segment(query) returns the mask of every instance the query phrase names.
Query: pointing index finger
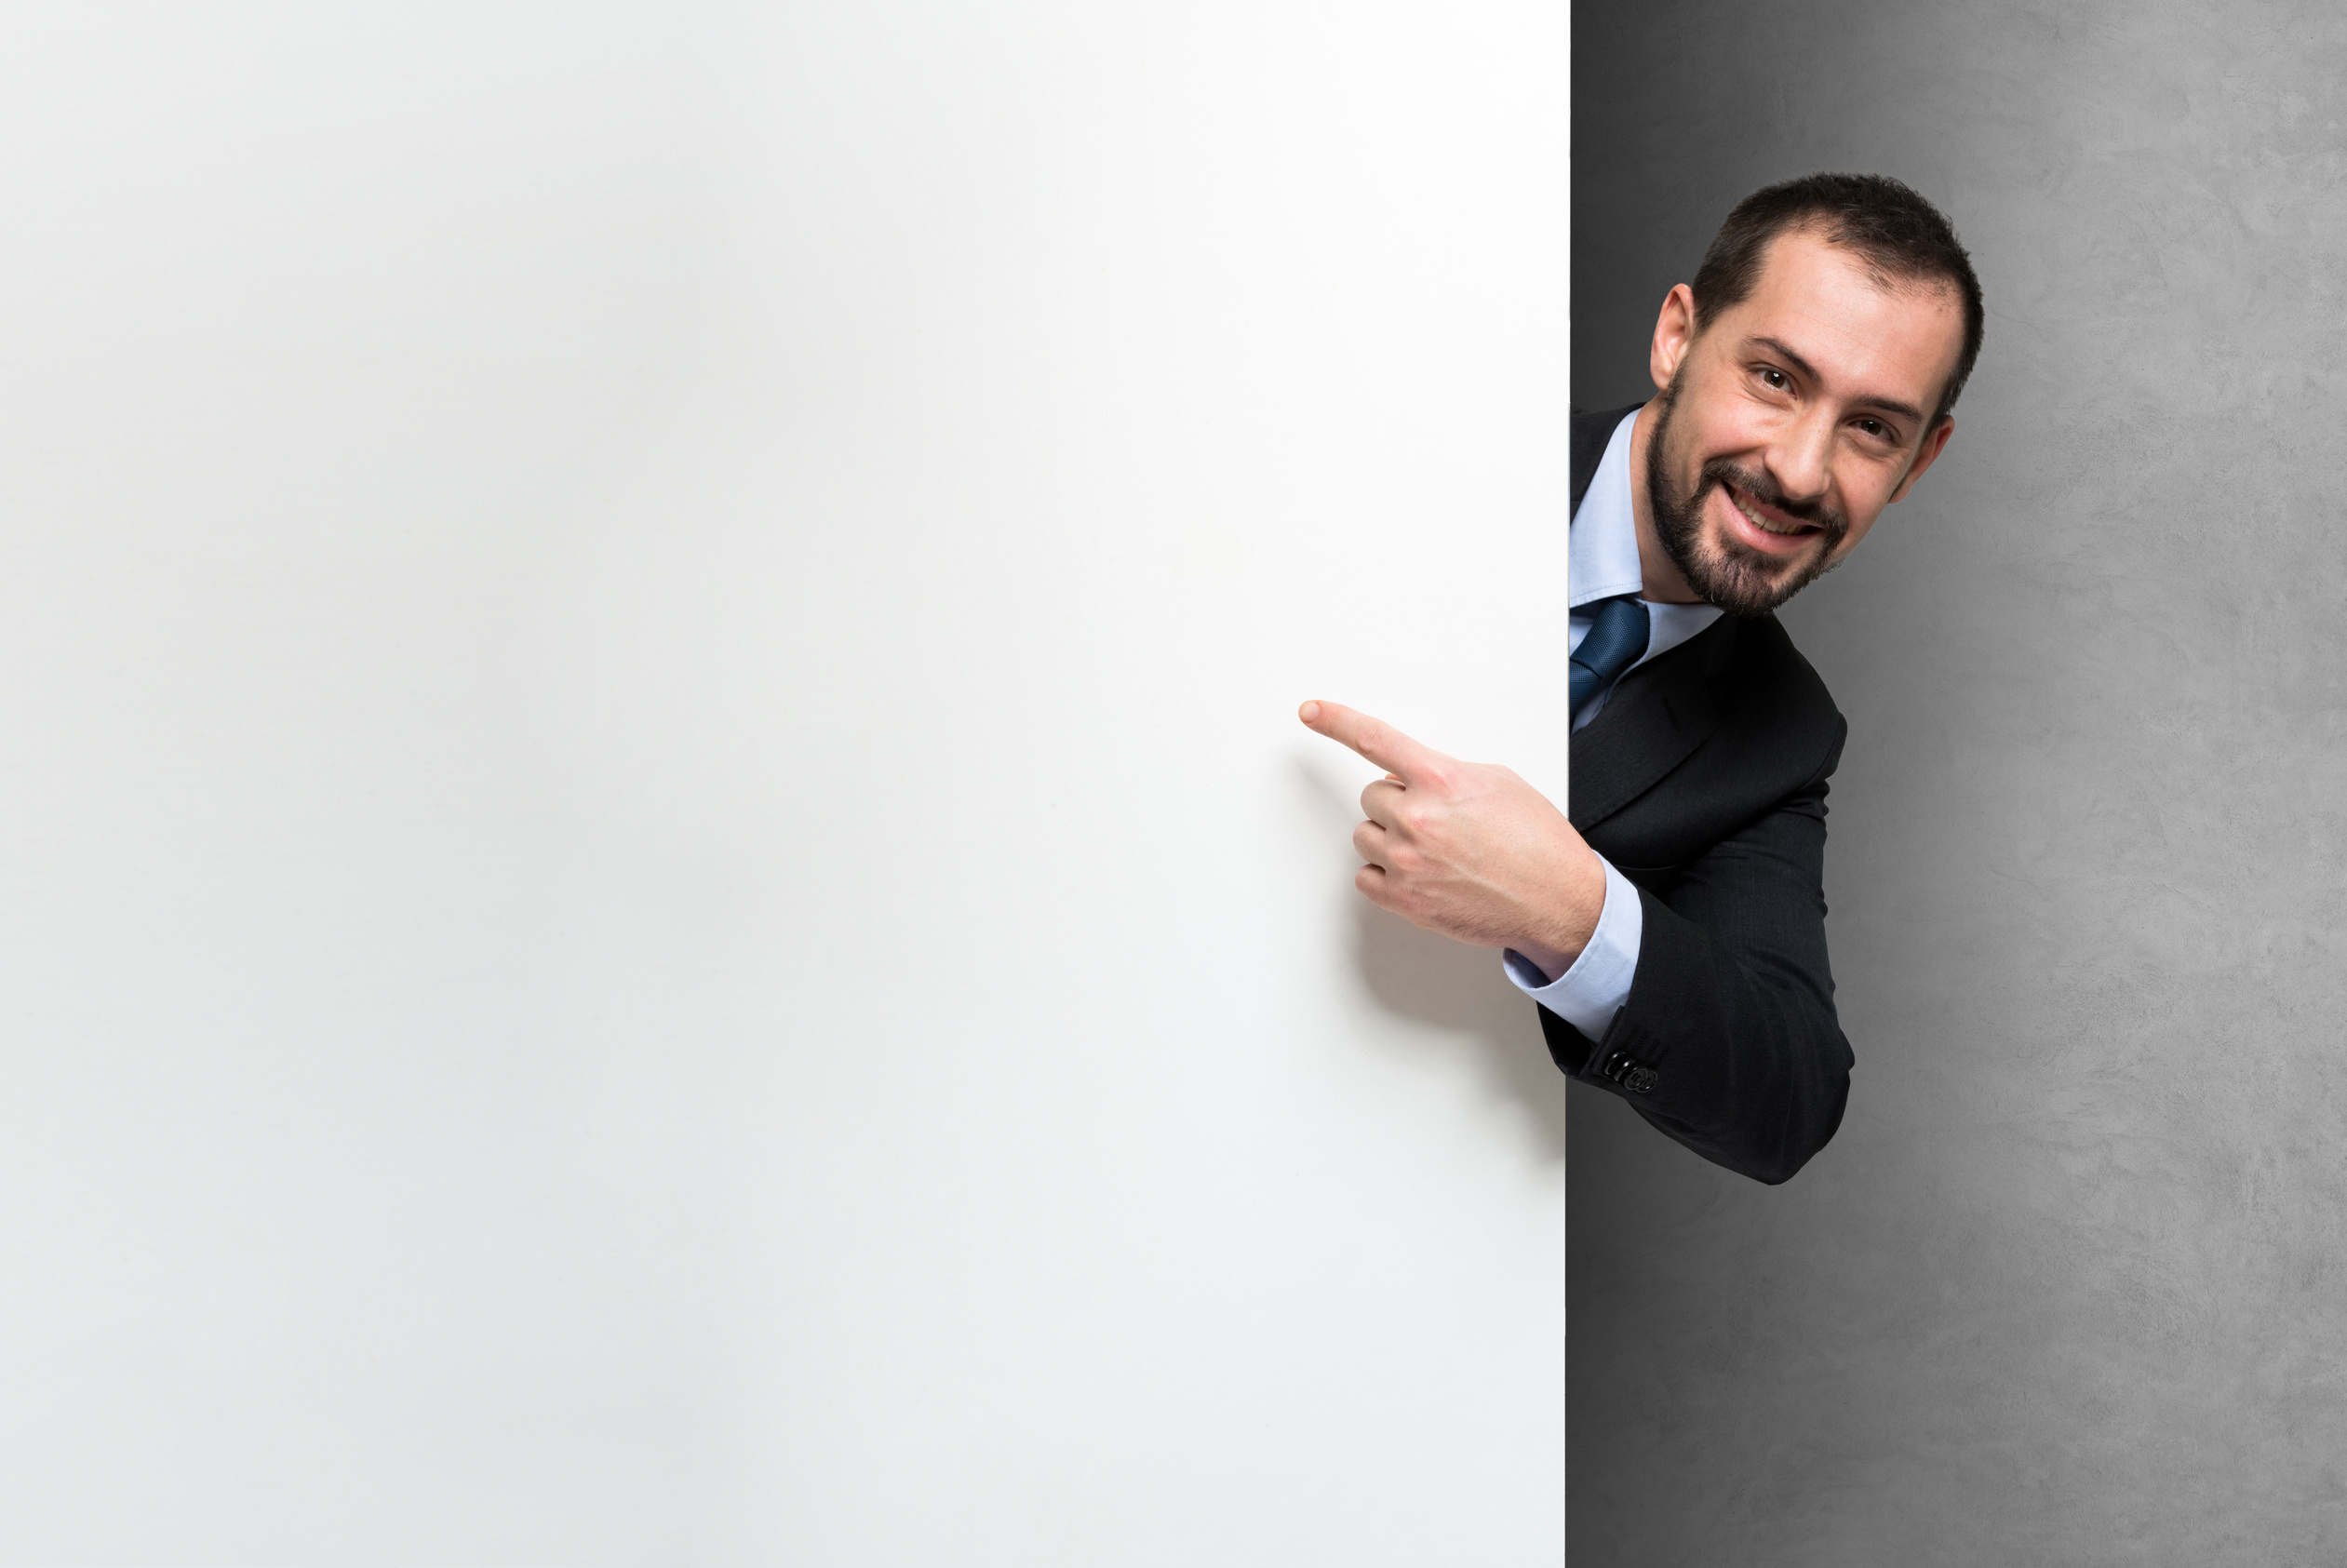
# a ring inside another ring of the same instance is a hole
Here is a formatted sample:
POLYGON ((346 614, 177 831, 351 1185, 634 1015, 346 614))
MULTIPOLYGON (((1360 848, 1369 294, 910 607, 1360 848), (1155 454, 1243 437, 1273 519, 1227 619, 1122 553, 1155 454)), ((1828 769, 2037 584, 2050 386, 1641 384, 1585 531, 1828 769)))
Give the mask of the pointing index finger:
POLYGON ((1405 786, 1434 782, 1449 758, 1377 719, 1338 704, 1314 701, 1303 704, 1298 716, 1308 727, 1350 748, 1369 761, 1398 777, 1405 786))

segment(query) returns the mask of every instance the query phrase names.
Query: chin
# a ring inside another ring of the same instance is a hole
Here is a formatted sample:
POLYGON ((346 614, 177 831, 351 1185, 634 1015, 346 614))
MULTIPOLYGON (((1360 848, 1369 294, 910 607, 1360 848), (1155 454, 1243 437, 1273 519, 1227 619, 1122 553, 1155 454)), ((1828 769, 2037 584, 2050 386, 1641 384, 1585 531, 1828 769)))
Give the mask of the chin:
POLYGON ((1704 599, 1732 615, 1757 616, 1774 610, 1824 570, 1821 546, 1815 545, 1795 556, 1784 557, 1760 556, 1736 540, 1714 534, 1707 541, 1701 582, 1691 583, 1704 599))

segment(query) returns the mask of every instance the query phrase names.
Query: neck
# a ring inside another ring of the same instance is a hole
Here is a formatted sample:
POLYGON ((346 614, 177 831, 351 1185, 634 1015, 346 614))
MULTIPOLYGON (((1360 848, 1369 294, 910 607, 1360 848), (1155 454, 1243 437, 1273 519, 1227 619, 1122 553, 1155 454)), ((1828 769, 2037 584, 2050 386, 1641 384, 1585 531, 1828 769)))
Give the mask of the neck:
POLYGON ((1642 596, 1654 603, 1690 604, 1702 602, 1663 546, 1656 529, 1648 482, 1648 446, 1662 415, 1660 399, 1655 399, 1642 408, 1633 429, 1629 465, 1633 511, 1642 577, 1642 596))

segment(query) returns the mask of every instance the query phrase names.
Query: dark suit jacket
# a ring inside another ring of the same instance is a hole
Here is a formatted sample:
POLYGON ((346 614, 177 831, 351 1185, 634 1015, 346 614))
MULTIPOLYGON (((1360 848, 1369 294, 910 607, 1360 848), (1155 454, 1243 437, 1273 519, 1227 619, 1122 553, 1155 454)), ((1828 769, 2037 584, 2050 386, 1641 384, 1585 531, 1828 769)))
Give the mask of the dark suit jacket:
MULTIPOLYGON (((1624 677, 1598 717, 1571 740, 1570 818, 1590 845, 1641 889, 1644 931, 1629 999, 1599 1042, 1544 1008, 1539 1014, 1552 1056, 1567 1075, 1624 1097, 1654 1126, 1709 1159, 1765 1183, 1785 1182, 1831 1138, 1842 1119, 1853 1058, 1835 1014, 1823 925, 1822 871, 1826 784, 1840 757, 1847 727, 1821 680, 1773 617, 1722 617, 1697 636, 1624 677)), ((1571 501, 1576 511, 1622 411, 1573 417, 1571 501)))

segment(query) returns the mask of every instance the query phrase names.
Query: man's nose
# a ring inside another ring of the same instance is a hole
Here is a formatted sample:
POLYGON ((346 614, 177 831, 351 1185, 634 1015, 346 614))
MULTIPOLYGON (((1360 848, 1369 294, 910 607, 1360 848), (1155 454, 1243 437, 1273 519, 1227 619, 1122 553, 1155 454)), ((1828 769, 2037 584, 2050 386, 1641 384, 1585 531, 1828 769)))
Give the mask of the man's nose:
POLYGON ((1833 445, 1837 431, 1835 421, 1821 414, 1804 418, 1784 432, 1768 452, 1768 466, 1788 503, 1799 503, 1822 500, 1830 487, 1833 445))

